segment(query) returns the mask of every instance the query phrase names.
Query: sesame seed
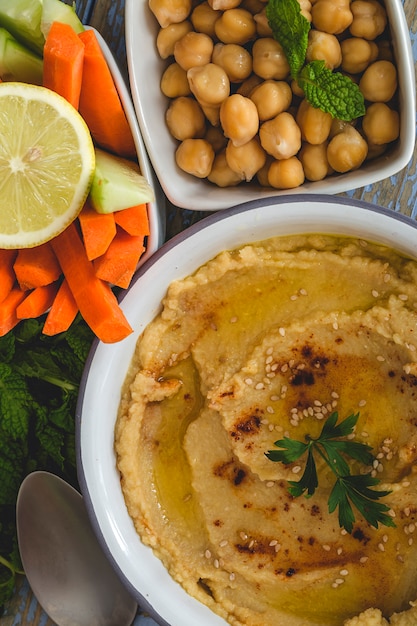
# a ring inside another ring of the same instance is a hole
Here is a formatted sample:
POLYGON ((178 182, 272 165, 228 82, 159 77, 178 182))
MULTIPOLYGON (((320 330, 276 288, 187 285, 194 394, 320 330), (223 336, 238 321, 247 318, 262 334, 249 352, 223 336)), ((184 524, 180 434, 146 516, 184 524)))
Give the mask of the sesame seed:
POLYGON ((342 554, 343 550, 340 546, 337 550, 337 554, 340 556, 342 554))
POLYGON ((360 563, 365 563, 368 559, 370 557, 364 556, 360 558, 360 563))
POLYGON ((271 542, 270 540, 269 546, 272 547, 278 544, 278 541, 276 540, 272 540, 271 542))
POLYGON ((337 322, 335 322, 337 321, 333 322, 332 326, 334 330, 338 330, 339 327, 337 322))
POLYGON ((381 355, 378 355, 376 358, 376 360, 380 362, 384 362, 385 361, 385 357, 381 355))
POLYGON ((274 412, 274 411, 273 407, 269 405, 269 406, 266 407, 266 409, 269 414, 273 414, 274 412))
POLYGON ((220 547, 226 547, 224 546, 228 545, 228 540, 224 539, 226 540, 222 540, 219 544, 220 547))
POLYGON ((379 292, 376 290, 372 290, 372 292, 371 292, 373 297, 377 297, 379 296, 379 292))
POLYGON ((280 327, 278 333, 279 331, 279 333, 281 336, 285 336, 286 331, 284 327, 280 327))
POLYGON ((347 576, 349 572, 348 571, 347 569, 344 569, 340 570, 339 574, 342 576, 347 576))
POLYGON ((388 273, 384 274, 384 275, 383 279, 385 283, 389 282, 391 278, 391 275, 388 273))
POLYGON ((326 551, 330 551, 330 549, 331 549, 329 545, 325 544, 321 546, 323 547, 322 548, 326 551))
POLYGON ((249 386, 253 384, 253 380, 250 378, 246 378, 244 382, 245 382, 245 384, 249 386))
POLYGON ((382 538, 383 542, 386 543, 387 543, 388 539, 388 535, 386 534, 384 534, 382 538))
POLYGON ((211 557, 211 551, 207 549, 204 554, 205 558, 210 559, 211 557))
POLYGON ((246 540, 248 538, 247 534, 242 531, 241 533, 240 531, 240 537, 242 540, 246 540))
POLYGON ((269 481, 267 482, 266 483, 266 487, 271 488, 269 487, 273 487, 275 483, 273 482, 275 481, 269 481))
POLYGON ((277 553, 281 548, 282 547, 281 544, 277 543, 275 546, 275 552, 277 553))
POLYGON ((249 542, 249 546, 247 547, 252 548, 254 545, 255 541, 253 539, 249 542))
POLYGON ((339 396, 337 392, 333 391, 331 393, 331 397, 337 399, 339 398, 339 396))
POLYGON ((213 564, 215 568, 219 568, 219 560, 217 559, 215 559, 213 563, 213 564))
POLYGON ((408 528, 410 533, 413 533, 414 532, 416 527, 414 523, 410 523, 412 524, 409 524, 408 528))
POLYGON ((404 559, 402 555, 397 555, 397 557, 396 557, 399 562, 404 563, 404 559))
POLYGON ((299 291, 299 294, 305 296, 307 295, 307 290, 303 288, 302 287, 299 291))
POLYGON ((318 400, 314 400, 313 404, 316 406, 321 407, 322 405, 322 403, 318 400))
POLYGON ((369 437, 369 433, 365 431, 362 431, 361 436, 365 438, 368 437, 369 437))
POLYGON ((343 578, 337 578, 336 580, 335 578, 335 582, 338 586, 339 585, 345 582, 343 578))
POLYGON ((361 399, 358 403, 358 407, 359 406, 361 407, 366 405, 366 401, 365 399, 361 399))
POLYGON ((324 418, 324 416, 322 412, 317 412, 315 415, 316 419, 320 420, 324 418))
POLYGON ((255 389, 258 390, 264 389, 264 384, 261 382, 260 382, 255 385, 255 389))
POLYGON ((400 294, 399 293, 398 298, 403 301, 407 301, 408 300, 408 296, 405 294, 400 294))
POLYGON ((298 297, 297 294, 292 294, 294 295, 290 296, 290 300, 297 300, 298 297))
POLYGON ((270 364, 273 360, 273 357, 269 355, 266 360, 266 364, 270 364))
POLYGON ((234 581, 235 579, 235 575, 232 571, 232 573, 230 573, 229 578, 230 581, 234 581))
POLYGON ((295 473, 295 474, 300 472, 302 468, 301 466, 297 465, 292 468, 292 472, 295 473))
POLYGON ((238 319, 237 316, 233 316, 230 320, 230 323, 236 323, 238 319))
POLYGON ((408 544, 410 547, 413 543, 413 539, 411 536, 408 540, 408 544))
POLYGON ((378 544, 378 549, 383 552, 385 551, 385 547, 383 543, 382 542, 378 544))
POLYGON ((273 347, 269 347, 266 352, 267 355, 271 355, 273 352, 273 347))

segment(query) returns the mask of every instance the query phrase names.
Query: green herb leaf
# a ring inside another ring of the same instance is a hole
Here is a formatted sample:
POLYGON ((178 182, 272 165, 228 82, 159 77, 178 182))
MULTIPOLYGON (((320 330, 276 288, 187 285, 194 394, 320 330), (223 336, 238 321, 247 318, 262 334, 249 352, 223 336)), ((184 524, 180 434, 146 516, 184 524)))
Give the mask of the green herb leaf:
POLYGON ((17 545, 15 511, 16 499, 19 487, 25 475, 34 470, 42 469, 57 474, 76 487, 77 483, 75 445, 75 415, 80 379, 94 335, 79 316, 66 333, 53 337, 42 335, 43 320, 26 320, 0 339, 0 607, 13 591, 15 575, 20 566, 17 545))
POLYGON ((365 114, 365 109, 364 98, 357 84, 348 77, 339 72, 333 72, 327 68, 324 61, 320 60, 316 60, 305 65, 302 69, 297 79, 299 86, 303 89, 306 98, 313 107, 322 109, 324 111, 329 113, 335 118, 346 121, 350 121, 365 114))
POLYGON ((368 473, 351 474, 348 458, 364 463, 366 467, 370 467, 374 459, 369 445, 349 439, 339 439, 353 434, 360 414, 353 414, 337 424, 338 415, 335 411, 327 419, 323 426, 320 436, 316 438, 307 437, 307 443, 302 442, 285 437, 274 444, 282 450, 271 450, 265 453, 270 460, 287 464, 295 462, 307 452, 307 459, 305 469, 299 481, 289 481, 289 491, 294 498, 304 494, 309 497, 314 494, 318 486, 318 478, 314 452, 317 452, 336 476, 336 481, 328 499, 328 509, 331 514, 338 508, 339 524, 351 534, 355 518, 352 504, 370 524, 375 527, 380 523, 394 528, 395 524, 389 513, 389 506, 378 501, 388 495, 391 491, 371 489, 380 482, 368 473))
POLYGON ((283 49, 290 66, 291 76, 296 79, 305 62, 306 53, 308 42, 308 35, 310 28, 310 22, 302 15, 300 5, 297 0, 269 0, 266 6, 266 15, 274 37, 281 45, 283 49))
POLYGON ((266 7, 266 15, 274 37, 281 45, 289 64, 291 76, 298 84, 304 92, 307 101, 313 106, 331 114, 335 118, 345 121, 350 121, 364 115, 365 111, 364 98, 357 84, 353 82, 351 78, 339 72, 334 72, 327 68, 323 60, 317 60, 306 63, 306 55, 308 44, 308 35, 311 27, 309 21, 302 15, 299 0, 268 0, 266 7))

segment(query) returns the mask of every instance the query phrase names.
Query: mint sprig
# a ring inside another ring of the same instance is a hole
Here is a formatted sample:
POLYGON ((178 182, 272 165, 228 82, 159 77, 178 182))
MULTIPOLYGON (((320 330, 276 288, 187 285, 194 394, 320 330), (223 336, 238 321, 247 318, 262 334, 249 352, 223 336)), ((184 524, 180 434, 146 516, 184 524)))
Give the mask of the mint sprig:
POLYGON ((377 528, 379 524, 395 528, 395 524, 389 513, 389 507, 377 500, 389 495, 390 491, 371 489, 381 481, 369 474, 351 474, 348 458, 371 467, 374 457, 371 452, 371 447, 366 444, 347 438, 354 430, 359 414, 353 414, 337 424, 338 413, 334 412, 328 417, 318 438, 307 437, 305 442, 286 437, 273 443, 280 450, 271 450, 264 454, 272 461, 290 464, 307 454, 306 465, 299 481, 288 481, 290 494, 295 498, 305 494, 306 498, 314 495, 319 483, 315 457, 315 453, 321 457, 337 478, 328 499, 328 509, 331 514, 338 508, 339 526, 351 534, 355 519, 354 506, 369 524, 377 528))
POLYGON ((275 39, 281 44, 290 67, 291 76, 303 90, 307 101, 314 107, 331 114, 335 118, 345 121, 351 121, 365 114, 364 98, 357 84, 352 81, 349 77, 339 72, 334 72, 326 67, 324 61, 313 61, 306 64, 306 54, 308 43, 308 36, 311 26, 309 21, 302 15, 300 5, 297 0, 268 0, 266 11, 267 18, 275 39))

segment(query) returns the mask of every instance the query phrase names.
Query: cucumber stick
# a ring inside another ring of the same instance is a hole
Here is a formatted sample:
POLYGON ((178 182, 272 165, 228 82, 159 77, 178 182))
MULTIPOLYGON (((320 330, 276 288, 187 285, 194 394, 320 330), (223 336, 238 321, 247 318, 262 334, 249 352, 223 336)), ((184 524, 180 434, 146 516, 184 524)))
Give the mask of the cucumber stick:
POLYGON ((44 37, 41 31, 42 0, 0 0, 0 26, 7 30, 21 43, 41 55, 43 50, 44 42, 44 37))
POLYGON ((140 173, 138 165, 133 162, 96 148, 96 164, 94 177, 90 190, 90 200, 92 205, 98 213, 110 213, 154 200, 154 194, 153 190, 147 181, 140 173))
POLYGON ((67 4, 61 0, 42 0, 42 11, 40 29, 45 39, 53 21, 59 21, 70 25, 76 33, 82 32, 84 30, 84 26, 78 17, 75 11, 75 6, 67 4))
POLYGON ((17 41, 5 28, 0 28, 0 78, 5 81, 15 81, 42 85, 43 65, 42 58, 17 41))

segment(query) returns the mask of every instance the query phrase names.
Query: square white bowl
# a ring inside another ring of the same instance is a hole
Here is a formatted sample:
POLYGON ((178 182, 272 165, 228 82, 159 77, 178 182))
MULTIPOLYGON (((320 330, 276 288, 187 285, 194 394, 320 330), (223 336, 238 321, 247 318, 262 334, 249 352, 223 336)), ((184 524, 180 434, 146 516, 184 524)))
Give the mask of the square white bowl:
POLYGON ((136 148, 139 167, 142 174, 153 188, 155 195, 155 200, 148 203, 148 214, 150 235, 147 237, 146 248, 139 261, 138 268, 161 246, 164 241, 165 235, 165 210, 166 200, 158 180, 153 169, 146 151, 130 94, 113 55, 106 42, 97 30, 89 26, 95 33, 110 70, 130 127, 136 148))
POLYGON ((175 163, 175 152, 178 142, 171 136, 165 123, 165 116, 168 100, 160 91, 160 80, 167 63, 160 58, 156 46, 156 38, 159 28, 156 18, 150 11, 147 0, 125 0, 125 13, 127 56, 132 96, 144 142, 157 176, 168 199, 178 207, 202 211, 213 211, 256 199, 298 193, 317 193, 334 194, 362 187, 392 176, 406 166, 413 154, 415 138, 416 89, 413 57, 408 27, 401 0, 385 0, 398 72, 400 115, 400 136, 393 149, 380 157, 368 162, 355 171, 331 176, 319 182, 307 182, 293 190, 280 190, 245 184, 230 188, 219 188, 205 180, 198 179, 180 170, 175 163))

